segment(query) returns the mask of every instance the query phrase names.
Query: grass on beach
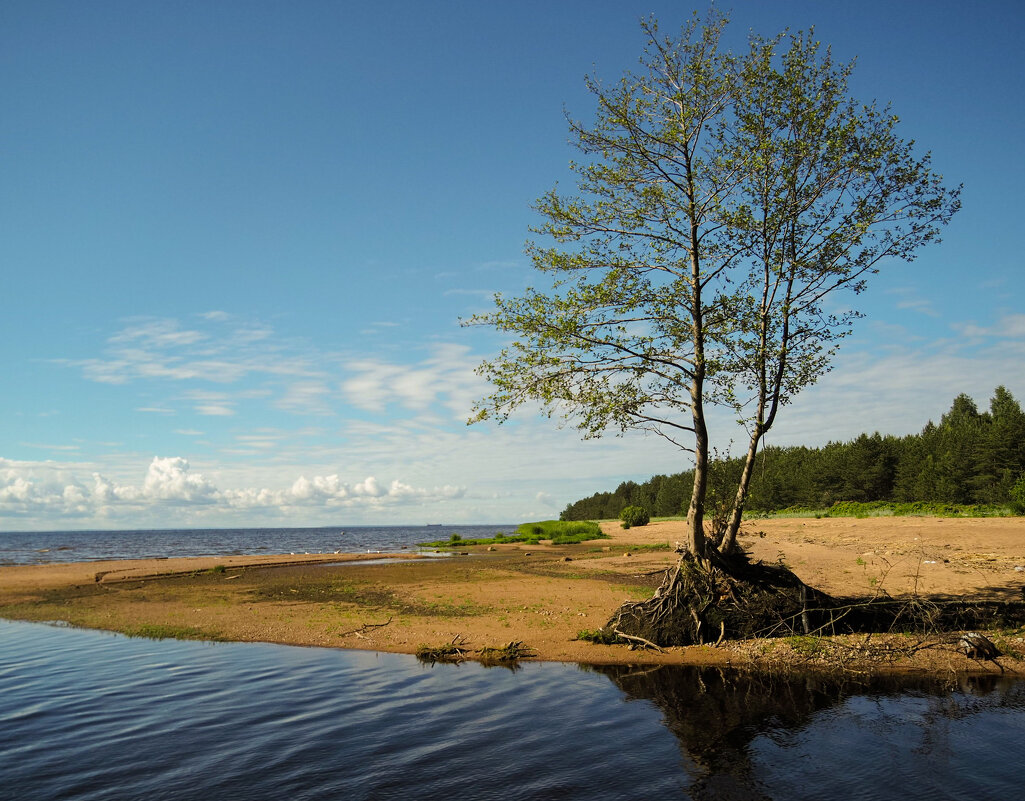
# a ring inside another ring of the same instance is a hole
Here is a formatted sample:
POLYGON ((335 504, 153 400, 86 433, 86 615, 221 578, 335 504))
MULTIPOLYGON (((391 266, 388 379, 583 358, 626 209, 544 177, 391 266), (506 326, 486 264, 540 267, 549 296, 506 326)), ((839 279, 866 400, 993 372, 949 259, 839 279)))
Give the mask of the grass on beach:
POLYGON ((755 512, 745 513, 745 519, 790 518, 855 518, 862 519, 872 517, 907 517, 912 516, 946 518, 966 518, 1005 517, 1016 516, 1009 506, 974 504, 958 504, 931 502, 898 503, 881 501, 867 502, 840 501, 829 507, 817 508, 802 506, 794 506, 767 512, 755 512))
POLYGON ((559 521, 551 520, 521 524, 511 536, 499 532, 492 538, 463 539, 460 535, 453 533, 448 540, 439 540, 420 544, 426 547, 444 548, 512 543, 520 543, 536 545, 543 540, 551 540, 552 545, 563 545, 608 538, 601 530, 598 523, 590 521, 559 521))

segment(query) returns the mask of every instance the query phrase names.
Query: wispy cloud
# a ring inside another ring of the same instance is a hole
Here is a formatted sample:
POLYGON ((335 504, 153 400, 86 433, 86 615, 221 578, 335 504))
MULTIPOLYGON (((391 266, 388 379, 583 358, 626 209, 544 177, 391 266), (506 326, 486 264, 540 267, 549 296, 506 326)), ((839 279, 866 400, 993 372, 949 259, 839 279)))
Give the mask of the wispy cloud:
POLYGON ((918 289, 906 287, 900 287, 888 290, 888 294, 896 295, 898 298, 896 305, 898 309, 918 312, 931 317, 939 317, 940 313, 935 308, 931 300, 920 295, 918 289))
POLYGON ((301 381, 288 385, 283 395, 273 403, 278 408, 304 414, 329 415, 334 411, 329 401, 333 393, 330 387, 323 381, 301 381))
POLYGON ((485 299, 491 299, 495 294, 495 290, 475 289, 460 289, 459 288, 446 290, 443 294, 445 296, 467 296, 485 299))
POLYGON ((342 390, 349 402, 359 408, 380 413, 391 405, 397 405, 414 412, 422 412, 440 404, 451 415, 465 420, 472 404, 482 385, 474 370, 479 361, 466 346, 451 344, 434 344, 423 359, 412 365, 374 358, 357 359, 344 364, 349 377, 342 382, 342 390))

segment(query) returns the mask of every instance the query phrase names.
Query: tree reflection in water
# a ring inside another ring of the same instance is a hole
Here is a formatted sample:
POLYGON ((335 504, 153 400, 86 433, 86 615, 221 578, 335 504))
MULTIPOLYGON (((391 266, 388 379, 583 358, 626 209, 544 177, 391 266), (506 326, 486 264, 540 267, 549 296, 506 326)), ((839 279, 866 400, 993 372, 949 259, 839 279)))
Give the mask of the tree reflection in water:
MULTIPOLYGON (((915 752, 927 763, 941 759, 949 768, 953 745, 945 738, 943 722, 963 718, 978 711, 1006 708, 1025 711, 1025 684, 1007 677, 977 676, 946 680, 904 676, 878 677, 770 675, 677 666, 633 666, 609 665, 583 667, 609 677, 625 694, 628 700, 649 700, 661 711, 664 723, 680 743, 687 773, 694 779, 688 791, 692 799, 774 799, 753 754, 752 742, 762 736, 783 749, 793 743, 795 734, 807 729, 817 714, 859 698, 870 703, 914 701, 919 742, 915 752)), ((795 797, 824 797, 822 789, 807 788, 795 797)), ((885 790, 889 778, 876 776, 885 790)), ((880 725, 888 725, 885 714, 880 713, 880 725)), ((827 772, 830 767, 825 761, 818 767, 827 772)), ((849 728, 858 728, 856 715, 849 728)), ((638 777, 639 788, 643 788, 643 777, 638 777)))

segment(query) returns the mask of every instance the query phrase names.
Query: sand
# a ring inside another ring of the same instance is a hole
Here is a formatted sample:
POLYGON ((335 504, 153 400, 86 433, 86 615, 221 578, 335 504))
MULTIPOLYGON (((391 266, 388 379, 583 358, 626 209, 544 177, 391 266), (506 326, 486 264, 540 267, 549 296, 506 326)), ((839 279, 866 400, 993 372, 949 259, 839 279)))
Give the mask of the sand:
MULTIPOLYGON (((57 621, 140 635, 269 642, 413 653, 421 645, 436 646, 458 640, 471 650, 521 641, 538 659, 600 663, 692 663, 776 669, 789 666, 868 671, 997 672, 996 664, 966 659, 955 651, 956 637, 850 637, 811 643, 773 640, 668 649, 666 653, 598 645, 576 639, 578 631, 599 629, 624 600, 648 597, 675 556, 667 547, 684 538, 684 522, 670 521, 624 530, 616 523, 602 524, 612 539, 569 546, 471 546, 448 558, 418 558, 413 555, 371 555, 237 556, 0 567, 0 618, 57 621)), ((740 542, 757 559, 786 562, 806 583, 835 595, 907 594, 1020 599, 1025 581, 1025 518, 949 519, 934 518, 804 519, 753 520, 745 524, 740 542)), ((995 633, 1004 652, 1025 652, 1023 632, 995 633)), ((1023 663, 1012 655, 998 660, 1007 671, 1019 671, 1023 663)))

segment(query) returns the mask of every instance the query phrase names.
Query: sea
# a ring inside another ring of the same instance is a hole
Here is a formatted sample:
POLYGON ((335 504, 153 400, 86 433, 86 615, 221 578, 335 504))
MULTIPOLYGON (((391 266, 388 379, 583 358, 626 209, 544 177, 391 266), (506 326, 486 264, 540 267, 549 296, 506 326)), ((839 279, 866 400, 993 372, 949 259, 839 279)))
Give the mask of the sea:
MULTIPOLYGON (((1021 797, 1025 744, 1025 683, 1011 675, 878 678, 767 675, 679 666, 603 665, 524 662, 507 666, 428 664, 406 655, 248 643, 210 643, 144 639, 50 624, 0 621, 0 799, 464 799, 871 799, 1008 799, 1021 797)), ((412 548, 425 529, 391 527, 375 536, 351 528, 267 530, 252 539, 267 551, 257 550, 241 535, 210 532, 108 532, 0 534, 9 565, 65 558, 57 542, 77 551, 77 560, 205 553, 324 551, 330 543, 359 541, 372 550, 412 548), (159 553, 169 542, 179 551, 159 553)), ((436 537, 469 536, 470 527, 445 527, 436 537)))
POLYGON ((0 532, 0 565, 90 561, 110 559, 172 558, 177 557, 268 554, 392 552, 417 549, 421 543, 450 539, 454 533, 463 539, 494 537, 496 533, 513 534, 517 525, 429 525, 419 526, 350 526, 303 528, 271 528, 48 531, 20 532, 0 532))

